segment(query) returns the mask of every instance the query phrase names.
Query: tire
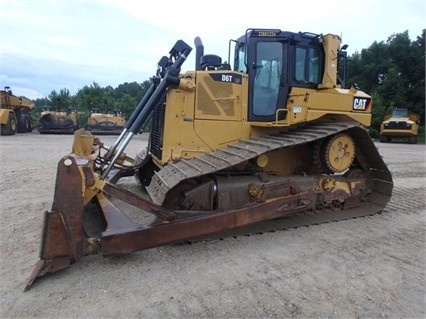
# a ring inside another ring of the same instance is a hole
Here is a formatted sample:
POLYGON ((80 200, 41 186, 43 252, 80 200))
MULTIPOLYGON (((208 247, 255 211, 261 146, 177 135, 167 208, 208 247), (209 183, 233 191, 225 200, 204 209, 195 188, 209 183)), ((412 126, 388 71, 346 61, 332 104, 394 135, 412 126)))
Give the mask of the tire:
POLYGON ((385 135, 380 135, 380 142, 384 143, 388 142, 388 137, 385 135))
POLYGON ((31 132, 32 130, 31 115, 29 114, 23 113, 20 115, 18 129, 18 133, 24 133, 31 132))
POLYGON ((417 144, 417 136, 410 136, 408 139, 409 144, 417 144))
POLYGON ((8 120, 7 124, 2 124, 1 127, 1 135, 15 135, 17 128, 17 124, 15 116, 13 113, 9 113, 8 120))
POLYGON ((32 118, 30 114, 26 114, 26 132, 32 132, 33 129, 32 124, 32 118))

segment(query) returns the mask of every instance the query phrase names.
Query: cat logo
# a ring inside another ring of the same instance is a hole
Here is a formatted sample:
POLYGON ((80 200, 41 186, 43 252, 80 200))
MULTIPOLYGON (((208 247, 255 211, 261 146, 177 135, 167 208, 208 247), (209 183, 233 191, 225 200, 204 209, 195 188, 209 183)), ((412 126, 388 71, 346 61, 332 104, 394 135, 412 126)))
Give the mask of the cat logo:
POLYGON ((363 98, 355 97, 354 99, 353 106, 353 110, 365 111, 369 109, 370 103, 371 98, 363 98))

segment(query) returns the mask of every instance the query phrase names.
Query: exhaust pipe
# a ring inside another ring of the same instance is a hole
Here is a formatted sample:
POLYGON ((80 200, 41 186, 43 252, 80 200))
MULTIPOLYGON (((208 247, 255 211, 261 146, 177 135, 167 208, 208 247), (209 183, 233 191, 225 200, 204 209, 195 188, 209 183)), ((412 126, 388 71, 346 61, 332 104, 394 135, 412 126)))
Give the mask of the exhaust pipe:
POLYGON ((201 58, 204 54, 204 47, 202 43, 201 38, 197 36, 194 40, 195 48, 196 46, 195 70, 199 71, 202 70, 201 63, 201 58))

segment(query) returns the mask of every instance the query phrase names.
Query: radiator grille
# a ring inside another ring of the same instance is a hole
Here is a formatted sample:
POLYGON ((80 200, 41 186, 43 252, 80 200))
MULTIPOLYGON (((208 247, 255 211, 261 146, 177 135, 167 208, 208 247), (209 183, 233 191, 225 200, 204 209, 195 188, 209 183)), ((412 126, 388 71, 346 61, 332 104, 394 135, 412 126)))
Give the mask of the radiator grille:
POLYGON ((384 127, 387 129, 403 129, 410 130, 412 125, 406 122, 392 121, 390 122, 385 124, 384 127))
POLYGON ((152 124, 150 138, 150 152, 157 158, 161 159, 162 155, 163 133, 164 124, 165 106, 164 99, 161 99, 161 101, 154 110, 152 118, 152 124))

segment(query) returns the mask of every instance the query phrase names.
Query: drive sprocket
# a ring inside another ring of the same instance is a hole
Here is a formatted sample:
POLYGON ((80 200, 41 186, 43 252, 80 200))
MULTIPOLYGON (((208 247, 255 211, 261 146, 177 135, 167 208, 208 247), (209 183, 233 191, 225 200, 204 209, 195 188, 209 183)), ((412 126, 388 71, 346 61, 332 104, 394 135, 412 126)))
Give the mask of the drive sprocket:
POLYGON ((354 141, 352 137, 347 133, 343 132, 332 136, 327 140, 325 142, 323 146, 322 161, 329 170, 334 173, 340 173, 344 172, 349 169, 353 162, 355 155, 356 150, 354 141))

